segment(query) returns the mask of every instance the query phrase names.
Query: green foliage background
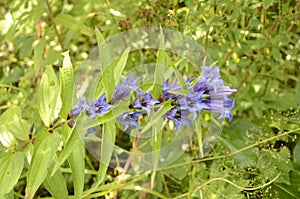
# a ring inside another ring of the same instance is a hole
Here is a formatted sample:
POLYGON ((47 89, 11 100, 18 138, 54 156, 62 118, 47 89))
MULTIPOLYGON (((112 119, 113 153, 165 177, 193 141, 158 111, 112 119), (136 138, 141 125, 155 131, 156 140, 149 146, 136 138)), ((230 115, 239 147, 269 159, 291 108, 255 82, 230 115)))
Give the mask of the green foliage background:
MULTIPOLYGON (((153 190, 149 188, 150 175, 131 176, 122 188, 113 187, 115 174, 109 170, 106 176, 106 185, 87 198, 102 196, 113 197, 118 189, 120 198, 164 198, 300 198, 300 162, 299 119, 300 89, 299 76, 300 56, 299 52, 300 44, 300 1, 267 0, 259 1, 255 0, 207 1, 186 0, 160 1, 156 0, 122 1, 88 1, 80 0, 76 1, 2 0, 0 4, 0 99, 1 127, 8 122, 3 113, 11 107, 20 106, 19 118, 25 130, 29 133, 30 125, 34 123, 37 129, 42 128, 42 121, 38 116, 37 100, 40 82, 47 66, 52 66, 57 73, 61 67, 63 60, 62 52, 69 50, 75 73, 80 65, 87 57, 92 48, 98 44, 94 30, 95 26, 100 30, 105 38, 120 32, 134 28, 157 26, 173 29, 193 38, 204 47, 220 68, 222 77, 227 84, 237 89, 233 121, 225 126, 219 142, 207 158, 196 159, 198 151, 196 142, 184 156, 176 162, 172 168, 160 170, 153 190), (140 192, 137 186, 143 187, 144 192, 140 192)), ((25 164, 24 168, 15 168, 21 175, 16 184, 9 185, 15 189, 4 197, 9 198, 23 198, 29 166, 25 164)), ((73 180, 67 165, 60 174, 54 175, 58 181, 64 180, 70 195, 73 195, 73 180)), ((87 189, 92 185, 95 169, 92 165, 97 163, 86 163, 87 172, 83 186, 87 189)), ((42 197, 50 196, 57 197, 50 188, 49 182, 45 182, 35 195, 42 197)), ((0 165, 0 172, 4 177, 4 166, 0 165)), ((0 162, 6 160, 6 156, 0 155, 0 162)), ((0 150, 4 152, 5 146, 1 145, 0 150)), ((91 161, 86 154, 86 162, 91 161)))

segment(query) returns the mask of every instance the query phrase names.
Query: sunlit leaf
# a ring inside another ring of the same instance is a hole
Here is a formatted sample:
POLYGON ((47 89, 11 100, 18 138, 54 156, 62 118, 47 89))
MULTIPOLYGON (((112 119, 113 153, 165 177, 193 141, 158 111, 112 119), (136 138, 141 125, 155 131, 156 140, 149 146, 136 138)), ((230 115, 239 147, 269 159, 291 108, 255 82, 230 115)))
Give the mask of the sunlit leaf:
MULTIPOLYGON (((29 139, 29 130, 30 128, 28 124, 25 120, 22 119, 21 115, 21 111, 20 107, 13 107, 4 112, 0 118, 0 124, 2 124, 6 127, 1 128, 0 126, 0 129, 5 130, 11 133, 17 139, 25 141, 29 139)), ((1 133, 3 131, 0 131, 0 135, 1 133)))
POLYGON ((79 142, 77 146, 70 155, 68 159, 72 172, 73 181, 74 189, 74 194, 76 198, 82 198, 82 195, 84 187, 84 182, 85 166, 85 150, 83 142, 79 142))
POLYGON ((101 68, 102 82, 106 95, 107 101, 109 101, 113 98, 112 97, 114 90, 115 83, 114 74, 114 69, 113 64, 114 66, 113 60, 110 59, 110 49, 108 49, 103 36, 100 31, 96 28, 95 30, 96 34, 99 51, 99 57, 101 65, 101 68))
POLYGON ((16 143, 16 140, 11 132, 10 133, 8 129, 7 129, 5 125, 0 125, 0 141, 3 146, 7 148, 13 148, 16 143))
POLYGON ((11 190, 18 181, 22 171, 24 164, 24 156, 22 152, 16 152, 8 151, 6 152, 1 154, 0 157, 0 177, 1 175, 0 182, 0 197, 3 198, 3 195, 10 192, 11 190))
POLYGON ((42 129, 38 134, 38 136, 35 141, 34 146, 33 156, 31 161, 30 164, 27 176, 27 181, 25 193, 26 193, 25 198, 29 199, 33 198, 35 193, 41 184, 42 184, 46 177, 48 173, 48 167, 49 169, 51 163, 58 148, 58 146, 60 142, 60 137, 58 133, 57 132, 49 133, 46 129, 42 129))
POLYGON ((151 137, 152 145, 152 168, 153 172, 151 176, 151 188, 155 187, 154 186, 156 173, 156 170, 158 167, 159 162, 160 158, 160 152, 161 148, 162 136, 163 130, 162 132, 163 124, 163 120, 161 119, 162 120, 158 120, 158 122, 153 125, 152 130, 152 139, 151 137))
POLYGON ((118 84, 123 71, 124 71, 127 61, 130 50, 130 47, 128 47, 123 53, 120 58, 114 69, 114 79, 116 84, 118 84))
POLYGON ((98 179, 101 183, 104 179, 109 163, 110 162, 112 153, 113 153, 116 136, 116 128, 114 120, 103 124, 102 141, 101 145, 101 149, 100 164, 98 172, 98 179))
POLYGON ((187 95, 189 92, 188 87, 186 82, 180 73, 171 59, 167 54, 166 52, 162 52, 164 55, 167 61, 167 62, 173 70, 173 71, 181 86, 181 94, 187 95))
POLYGON ((91 34, 90 30, 82 21, 78 20, 74 17, 68 14, 62 13, 60 13, 54 18, 54 22, 57 24, 61 25, 69 29, 80 32, 81 33, 90 36, 91 34))
POLYGON ((74 127, 70 133, 71 133, 71 135, 67 141, 63 149, 60 154, 59 153, 58 159, 55 164, 51 173, 50 176, 54 175, 54 174, 59 168, 75 149, 79 144, 81 141, 81 139, 78 133, 76 128, 74 127))
POLYGON ((160 36, 160 45, 157 54, 156 65, 154 75, 153 89, 152 96, 157 99, 158 97, 162 95, 162 89, 163 77, 165 65, 164 47, 164 36, 161 29, 160 36))
POLYGON ((59 84, 55 73, 52 67, 48 67, 42 77, 38 93, 38 110, 41 117, 41 118, 46 126, 49 126, 50 124, 54 119, 58 117, 58 114, 62 105, 61 101, 60 94, 59 84))
POLYGON ((168 101, 163 103, 161 106, 151 117, 152 118, 142 130, 141 133, 143 133, 150 129, 152 126, 153 125, 154 125, 161 120, 162 120, 162 116, 168 111, 172 108, 171 102, 173 101, 170 100, 168 101))
POLYGON ((74 78, 73 67, 68 52, 64 52, 66 53, 63 53, 64 58, 63 61, 63 65, 61 69, 60 67, 60 82, 61 98, 63 106, 62 107, 60 111, 60 116, 64 118, 66 118, 68 114, 68 113, 72 108, 73 102, 74 82, 74 78))
POLYGON ((67 185, 65 179, 60 170, 57 170, 55 174, 53 176, 49 177, 49 176, 45 178, 43 184, 46 188, 51 194, 54 198, 68 198, 68 194, 67 185))

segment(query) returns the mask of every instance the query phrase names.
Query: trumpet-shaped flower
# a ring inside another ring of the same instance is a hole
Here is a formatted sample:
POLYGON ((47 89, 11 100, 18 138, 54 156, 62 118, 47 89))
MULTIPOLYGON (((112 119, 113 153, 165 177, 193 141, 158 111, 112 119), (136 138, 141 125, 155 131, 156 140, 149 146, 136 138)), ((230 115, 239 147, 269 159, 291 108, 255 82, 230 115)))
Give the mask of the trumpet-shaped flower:
POLYGON ((123 122, 125 126, 124 127, 124 131, 128 129, 129 126, 133 126, 138 127, 138 120, 139 116, 143 114, 144 113, 138 112, 126 112, 124 113, 117 118, 123 122))
POLYGON ((107 104, 106 101, 106 96, 104 93, 98 100, 92 101, 91 102, 91 106, 87 107, 87 113, 88 113, 90 118, 95 118, 97 116, 101 116, 105 114, 112 106, 111 104, 107 104))
POLYGON ((164 80, 162 87, 162 95, 160 99, 162 100, 160 101, 166 101, 170 99, 176 99, 180 96, 177 94, 172 93, 172 91, 179 91, 181 89, 180 85, 174 85, 176 86, 169 84, 167 84, 164 80))
POLYGON ((113 97, 111 101, 111 104, 114 104, 120 101, 124 98, 132 91, 136 90, 137 86, 138 85, 136 85, 139 78, 132 79, 131 74, 127 79, 121 78, 122 84, 118 86, 115 87, 115 89, 113 97))
POLYGON ((150 93, 151 92, 144 93, 139 91, 138 96, 135 100, 130 106, 130 107, 146 111, 148 116, 150 116, 150 112, 152 107, 156 104, 160 102, 159 101, 154 99, 153 98, 150 93))
POLYGON ((220 113, 219 119, 220 118, 226 117, 230 119, 232 119, 232 115, 230 112, 234 105, 234 100, 229 99, 228 96, 232 94, 237 91, 237 90, 230 87, 224 85, 224 81, 222 80, 220 75, 219 68, 215 66, 212 70, 208 67, 205 66, 201 68, 205 69, 204 70, 204 74, 192 88, 192 90, 196 95, 200 93, 201 93, 201 97, 197 99, 200 103, 200 101, 205 104, 206 104, 206 107, 202 107, 205 109, 214 112, 220 113))
POLYGON ((188 110, 182 110, 175 108, 174 108, 166 112, 164 116, 169 119, 173 121, 174 122, 176 126, 176 130, 181 129, 179 128, 183 125, 186 125, 191 126, 191 122, 188 117, 190 113, 188 110))
POLYGON ((72 121, 68 122, 68 125, 71 127, 73 127, 75 123, 75 119, 79 116, 81 112, 85 111, 88 107, 85 100, 82 98, 80 98, 80 100, 71 110, 69 114, 69 117, 72 118, 72 121))

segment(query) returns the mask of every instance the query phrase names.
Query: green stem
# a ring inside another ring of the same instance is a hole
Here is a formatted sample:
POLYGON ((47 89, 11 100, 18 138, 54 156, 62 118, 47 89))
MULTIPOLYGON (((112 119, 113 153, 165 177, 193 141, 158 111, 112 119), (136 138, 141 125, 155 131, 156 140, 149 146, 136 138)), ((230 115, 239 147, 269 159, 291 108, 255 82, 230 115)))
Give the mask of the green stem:
POLYGON ((46 5, 49 13, 51 23, 53 24, 54 30, 56 35, 58 39, 58 41, 62 49, 63 50, 64 50, 64 46, 62 42, 61 38, 58 32, 58 30, 55 23, 54 22, 54 18, 52 10, 48 0, 45 0, 46 5))
POLYGON ((240 149, 238 150, 225 155, 216 156, 204 158, 202 159, 198 159, 193 161, 176 164, 167 167, 161 168, 156 169, 159 170, 165 170, 178 167, 180 166, 184 166, 184 165, 197 163, 204 162, 212 160, 222 159, 228 157, 233 156, 239 153, 254 147, 270 141, 275 140, 279 138, 290 134, 295 132, 300 131, 300 128, 297 128, 283 133, 258 142, 240 149))

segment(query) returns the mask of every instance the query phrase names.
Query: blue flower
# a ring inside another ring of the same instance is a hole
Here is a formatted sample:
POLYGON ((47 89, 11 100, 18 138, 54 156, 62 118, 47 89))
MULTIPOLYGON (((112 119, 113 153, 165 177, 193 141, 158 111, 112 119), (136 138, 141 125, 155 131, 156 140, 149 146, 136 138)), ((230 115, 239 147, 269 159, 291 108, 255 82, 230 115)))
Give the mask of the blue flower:
POLYGON ((180 96, 177 94, 175 94, 169 91, 179 91, 181 89, 180 85, 174 85, 176 86, 169 84, 167 84, 164 80, 162 87, 162 96, 160 98, 161 101, 166 101, 170 99, 176 99, 180 96))
POLYGON ((186 110, 193 114, 193 121, 198 116, 198 112, 203 111, 201 110, 209 108, 206 103, 202 102, 202 96, 203 92, 199 92, 195 93, 190 93, 186 96, 183 96, 179 98, 176 102, 176 104, 180 110, 186 110))
POLYGON ((101 116, 105 114, 112 106, 111 104, 107 104, 106 101, 106 96, 104 93, 98 100, 92 101, 91 102, 91 106, 87 107, 87 112, 90 118, 95 118, 97 116, 101 116))
POLYGON ((234 106, 235 99, 231 99, 225 96, 224 99, 211 99, 206 101, 207 104, 209 108, 208 109, 208 110, 213 112, 220 113, 218 120, 219 119, 226 117, 229 118, 230 122, 232 119, 232 115, 230 111, 234 106))
POLYGON ((132 91, 136 90, 137 86, 138 85, 136 85, 139 78, 132 79, 131 74, 127 79, 121 78, 122 84, 120 86, 116 86, 115 89, 113 97, 110 103, 113 104, 117 103, 118 102, 124 98, 132 91))
POLYGON ((80 115, 80 113, 86 110, 88 106, 87 107, 86 101, 82 98, 80 98, 80 100, 71 110, 69 114, 68 119, 73 119, 72 121, 68 122, 68 125, 71 127, 73 127, 75 123, 75 119, 80 115))
POLYGON ((150 116, 150 112, 152 107, 156 104, 160 102, 159 101, 154 99, 153 98, 150 93, 151 92, 144 93, 139 91, 138 96, 135 100, 130 106, 130 108, 134 108, 146 111, 148 116, 150 116))
POLYGON ((144 113, 139 112, 135 112, 129 113, 130 112, 126 112, 124 113, 117 118, 123 122, 125 126, 124 127, 124 131, 128 129, 129 126, 133 126, 138 127, 138 120, 139 116, 143 114, 144 113))
POLYGON ((82 98, 80 98, 80 101, 74 106, 70 112, 70 114, 73 118, 77 118, 80 114, 80 113, 84 111, 87 107, 86 101, 82 98))
POLYGON ((229 87, 224 85, 224 81, 222 80, 220 75, 219 68, 215 66, 212 70, 208 67, 204 66, 204 73, 202 77, 198 81, 191 89, 195 94, 198 98, 199 103, 205 104, 207 106, 202 106, 202 108, 214 112, 220 113, 219 119, 220 118, 228 117, 231 121, 232 115, 230 112, 234 105, 234 100, 229 99, 228 96, 232 94, 238 90, 229 87))
POLYGON ((166 112, 164 116, 169 119, 173 121, 174 122, 176 126, 176 130, 181 129, 179 128, 183 125, 187 125, 191 126, 191 122, 188 118, 188 117, 190 113, 188 110, 183 110, 175 108, 174 108, 166 112))

